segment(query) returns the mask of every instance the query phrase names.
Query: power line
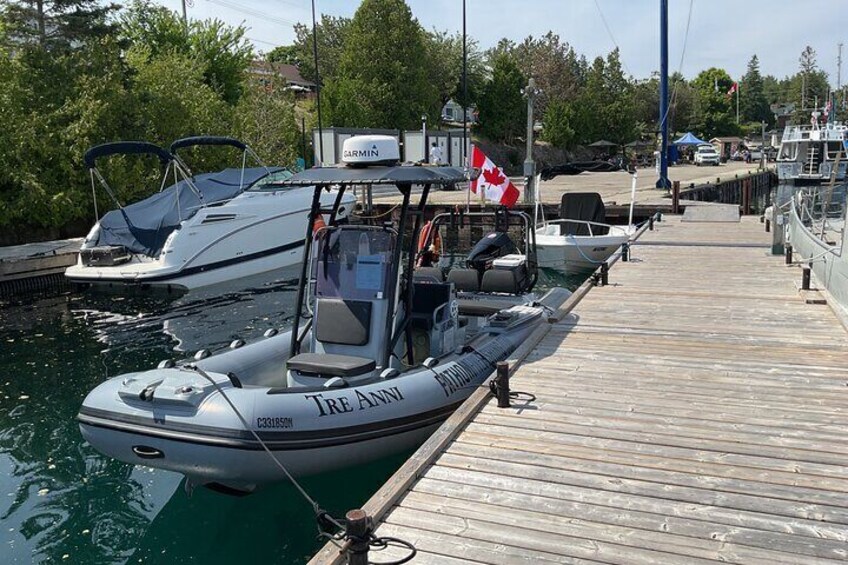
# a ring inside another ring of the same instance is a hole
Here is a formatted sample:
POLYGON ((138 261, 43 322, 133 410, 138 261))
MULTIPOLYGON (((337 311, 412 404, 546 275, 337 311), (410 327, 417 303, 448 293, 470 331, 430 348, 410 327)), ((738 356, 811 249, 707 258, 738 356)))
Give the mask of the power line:
POLYGON ((241 13, 259 18, 263 20, 287 26, 299 23, 294 21, 276 17, 261 11, 245 7, 240 4, 226 0, 206 0, 209 2, 241 13))
MULTIPOLYGON (((600 6, 598 0, 594 0, 595 5, 600 16, 604 26, 612 42, 620 54, 621 50, 615 38, 600 6)), ((619 58, 625 70, 629 75, 633 76, 633 74, 630 70, 621 56, 619 58)))

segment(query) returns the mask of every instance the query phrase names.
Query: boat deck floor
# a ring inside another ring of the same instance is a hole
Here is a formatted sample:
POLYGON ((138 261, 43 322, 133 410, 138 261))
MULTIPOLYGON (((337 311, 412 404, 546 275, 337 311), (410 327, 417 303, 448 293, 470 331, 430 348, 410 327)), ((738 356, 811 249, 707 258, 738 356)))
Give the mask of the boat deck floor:
MULTIPOLYGON (((845 330, 827 304, 808 304, 796 288, 802 272, 764 250, 770 239, 756 219, 745 216, 740 223, 687 223, 668 217, 632 248, 632 259, 611 268, 609 286, 593 288, 568 316, 553 324, 512 375, 511 387, 535 395, 535 402, 514 401, 511 408, 499 409, 494 401, 466 415, 454 439, 404 482, 394 477, 363 507, 378 518, 377 535, 403 538, 419 549, 415 564, 510 563, 822 563, 848 560, 848 342, 845 330)), ((328 545, 311 563, 340 562, 338 550, 328 545)), ((391 549, 372 555, 374 562, 400 557, 404 551, 391 549)))

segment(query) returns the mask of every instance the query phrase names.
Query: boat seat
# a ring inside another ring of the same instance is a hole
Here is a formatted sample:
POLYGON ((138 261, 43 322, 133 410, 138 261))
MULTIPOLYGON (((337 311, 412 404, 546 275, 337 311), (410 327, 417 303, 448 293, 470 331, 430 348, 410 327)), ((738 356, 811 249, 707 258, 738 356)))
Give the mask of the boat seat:
POLYGON ((370 336, 371 316, 372 303, 367 301, 324 298, 318 298, 316 302, 315 331, 316 339, 323 343, 357 346, 362 346, 368 344, 370 336))
POLYGON ((492 300, 458 299, 458 307, 460 315, 473 316, 489 316, 511 306, 500 301, 492 300))
POLYGON ((439 283, 415 281, 413 286, 412 307, 412 321, 413 327, 418 327, 429 330, 439 321, 443 321, 446 311, 446 305, 450 303, 452 288, 452 283, 439 283))
POLYGON ((288 369, 310 374, 331 377, 351 377, 361 375, 373 371, 377 363, 372 359, 347 355, 320 353, 301 353, 287 360, 288 369))
POLYGON ((481 287, 481 292, 496 293, 519 294, 521 289, 517 276, 518 273, 514 270, 491 269, 484 272, 481 287))
POLYGON ((441 283, 445 281, 444 273, 441 268, 435 267, 418 267, 413 274, 413 280, 416 282, 434 282, 441 283))
POLYGON ((480 290, 480 281, 478 271, 474 269, 460 268, 455 268, 448 272, 447 281, 453 283, 458 291, 469 292, 476 292, 480 290))

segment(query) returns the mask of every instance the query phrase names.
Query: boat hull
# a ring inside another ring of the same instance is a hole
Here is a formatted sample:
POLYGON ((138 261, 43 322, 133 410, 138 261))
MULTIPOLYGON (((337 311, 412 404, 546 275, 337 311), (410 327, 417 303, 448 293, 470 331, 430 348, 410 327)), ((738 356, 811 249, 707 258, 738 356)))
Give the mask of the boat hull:
POLYGON ((119 376, 103 382, 86 397, 78 417, 82 435, 96 450, 121 461, 183 473, 196 484, 216 484, 245 491, 286 477, 265 450, 263 444, 297 477, 370 461, 414 447, 425 438, 494 371, 497 362, 506 359, 546 319, 544 312, 553 305, 530 307, 533 312, 509 330, 477 336, 462 352, 449 354, 432 368, 418 367, 393 378, 373 380, 363 385, 338 388, 286 388, 285 363, 290 334, 283 334, 202 360, 197 364, 207 376, 186 367, 167 368, 119 376))
POLYGON ((537 232, 537 255, 540 266, 561 269, 570 274, 594 270, 616 252, 621 246, 629 240, 629 233, 625 233, 602 236, 571 236, 549 235, 537 232))

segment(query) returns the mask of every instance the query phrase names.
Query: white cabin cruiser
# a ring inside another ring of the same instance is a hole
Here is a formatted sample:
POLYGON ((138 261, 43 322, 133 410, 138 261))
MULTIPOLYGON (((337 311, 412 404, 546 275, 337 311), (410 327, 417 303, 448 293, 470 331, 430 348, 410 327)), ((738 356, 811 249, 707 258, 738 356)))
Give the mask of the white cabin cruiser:
MULTIPOLYGON (((116 142, 95 147, 86 152, 85 163, 90 170, 93 184, 96 177, 118 208, 104 214, 86 237, 77 264, 67 269, 66 277, 75 283, 105 285, 180 288, 195 288, 252 275, 299 263, 303 253, 303 232, 312 196, 310 188, 283 187, 272 183, 292 176, 288 170, 278 167, 266 167, 244 143, 227 137, 192 137, 173 142, 170 152, 152 144, 140 142, 116 142), (157 156, 165 170, 159 192, 141 201, 123 206, 96 166, 96 159, 121 154, 147 154, 157 156), (179 149, 200 145, 234 147, 242 152, 242 167, 194 175, 177 155, 179 149), (245 166, 248 155, 262 166, 250 168, 245 166), (170 177, 174 185, 164 187, 170 177)), ((340 218, 346 218, 355 203, 354 196, 346 195, 338 212, 340 218)), ((326 204, 333 200, 334 193, 325 193, 321 200, 326 204)))
POLYGON ((118 460, 170 470, 186 475, 191 483, 243 493, 263 484, 284 479, 279 463, 298 476, 354 465, 414 447, 424 439, 492 373, 497 362, 506 359, 567 298, 568 292, 557 288, 539 300, 531 291, 534 278, 521 276, 529 267, 505 268, 495 275, 462 269, 445 281, 430 270, 415 270, 418 241, 430 187, 467 181, 466 171, 452 167, 398 166, 397 140, 383 136, 359 136, 345 141, 344 153, 350 166, 309 169, 279 183, 280 188, 313 187, 305 234, 305 251, 292 330, 247 345, 237 340, 227 352, 209 356, 204 352, 184 363, 165 362, 156 369, 109 378, 86 397, 78 416, 83 437, 99 451, 118 460), (346 192, 356 186, 393 185, 402 197, 397 224, 353 225, 339 222, 346 192), (470 277, 481 284, 476 290, 459 291, 455 280, 470 277), (339 191, 329 205, 321 197, 333 186, 339 191), (413 204, 413 184, 424 187, 413 204))
MULTIPOLYGON (((609 224, 606 220, 606 209, 600 194, 592 192, 564 193, 561 199, 558 219, 546 220, 538 189, 536 193, 536 216, 542 218, 536 222, 536 235, 538 259, 540 266, 558 269, 570 274, 594 270, 628 242, 636 231, 633 221, 633 209, 635 200, 636 172, 631 175, 632 181, 629 221, 627 226, 609 224)), ((588 163, 572 164, 581 167, 585 170, 599 170, 588 163)), ((559 172, 547 172, 547 179, 552 178, 559 172)))

